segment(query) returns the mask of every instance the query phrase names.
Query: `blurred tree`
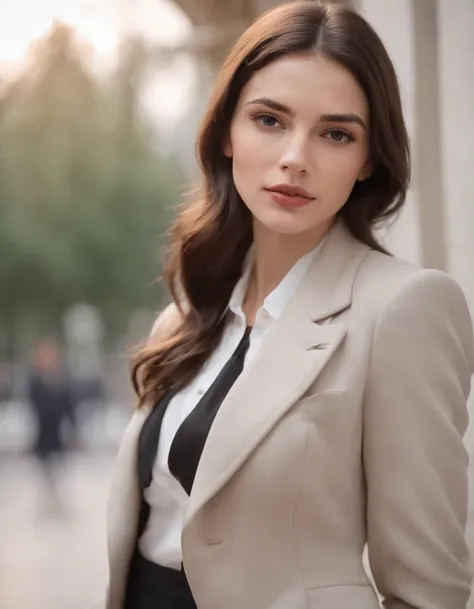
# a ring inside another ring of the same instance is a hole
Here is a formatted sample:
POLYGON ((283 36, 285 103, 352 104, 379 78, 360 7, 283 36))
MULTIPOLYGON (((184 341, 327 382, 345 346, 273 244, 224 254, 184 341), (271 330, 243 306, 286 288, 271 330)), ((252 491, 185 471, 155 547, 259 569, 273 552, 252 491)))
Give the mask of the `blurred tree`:
POLYGON ((150 289, 159 273, 159 236, 164 233, 179 195, 180 173, 176 162, 159 154, 154 143, 154 132, 141 117, 139 102, 140 82, 147 60, 146 49, 137 41, 130 41, 123 47, 119 69, 109 82, 94 77, 81 59, 81 50, 69 28, 57 24, 39 47, 33 65, 16 83, 4 89, 0 102, 0 315, 0 333, 3 326, 13 342, 15 329, 57 329, 62 311, 76 301, 86 301, 99 307, 110 333, 121 327, 131 310, 138 306, 157 306, 160 295, 159 288, 150 289))

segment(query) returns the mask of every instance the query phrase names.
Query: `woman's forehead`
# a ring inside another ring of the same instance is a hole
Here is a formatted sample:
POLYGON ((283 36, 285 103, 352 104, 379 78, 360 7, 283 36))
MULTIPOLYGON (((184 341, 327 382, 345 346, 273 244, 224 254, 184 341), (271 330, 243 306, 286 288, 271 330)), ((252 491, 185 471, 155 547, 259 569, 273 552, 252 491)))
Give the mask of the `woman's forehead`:
POLYGON ((317 112, 337 114, 355 113, 362 116, 363 120, 368 120, 368 105, 366 97, 362 89, 352 74, 341 65, 323 56, 312 53, 304 53, 285 56, 272 62, 254 74, 242 91, 239 102, 244 105, 255 99, 264 98, 271 98, 289 107, 297 113, 306 109, 313 113, 317 112))

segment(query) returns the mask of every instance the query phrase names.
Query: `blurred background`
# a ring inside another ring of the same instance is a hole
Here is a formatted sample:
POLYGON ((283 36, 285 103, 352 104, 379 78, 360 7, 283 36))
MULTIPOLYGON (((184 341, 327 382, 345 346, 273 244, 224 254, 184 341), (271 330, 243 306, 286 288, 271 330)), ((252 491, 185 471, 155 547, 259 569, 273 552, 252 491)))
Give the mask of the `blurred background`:
MULTIPOLYGON (((130 348, 147 335, 156 312, 167 298, 157 280, 166 230, 195 174, 194 139, 213 79, 228 47, 259 13, 280 2, 269 0, 107 0, 0 0, 0 609, 85 609, 102 595, 106 582, 105 507, 110 473, 117 445, 135 402, 128 380, 130 348)), ((474 118, 474 2, 470 0, 356 0, 344 2, 360 11, 380 33, 397 67, 414 155, 413 183, 404 212, 384 239, 395 254, 412 262, 448 271, 461 283, 474 314, 474 118)), ((474 442, 471 427, 465 439, 471 454, 474 442)))

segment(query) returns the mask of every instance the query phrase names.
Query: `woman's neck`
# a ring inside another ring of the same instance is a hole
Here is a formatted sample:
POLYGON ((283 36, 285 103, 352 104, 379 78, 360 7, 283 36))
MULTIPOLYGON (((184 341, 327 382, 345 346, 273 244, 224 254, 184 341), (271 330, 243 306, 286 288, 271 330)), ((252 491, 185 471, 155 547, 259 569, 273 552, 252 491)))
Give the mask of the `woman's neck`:
POLYGON ((257 310, 262 306, 265 299, 278 285, 299 259, 313 249, 321 241, 328 229, 327 225, 319 229, 293 235, 277 233, 269 230, 255 221, 253 234, 254 238, 254 264, 250 277, 244 304, 244 311, 247 317, 247 323, 253 323, 257 310))

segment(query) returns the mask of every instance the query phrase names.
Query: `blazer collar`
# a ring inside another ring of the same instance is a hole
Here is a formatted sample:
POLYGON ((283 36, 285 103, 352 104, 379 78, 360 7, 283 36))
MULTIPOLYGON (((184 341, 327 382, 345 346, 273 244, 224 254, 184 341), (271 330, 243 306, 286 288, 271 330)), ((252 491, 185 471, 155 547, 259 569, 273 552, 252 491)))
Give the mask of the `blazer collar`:
POLYGON ((357 273, 363 259, 371 249, 368 246, 354 238, 339 219, 333 226, 326 238, 319 256, 315 260, 307 275, 301 285, 296 297, 303 302, 309 318, 313 321, 319 322, 334 316, 347 308, 351 305, 353 288, 357 273))

